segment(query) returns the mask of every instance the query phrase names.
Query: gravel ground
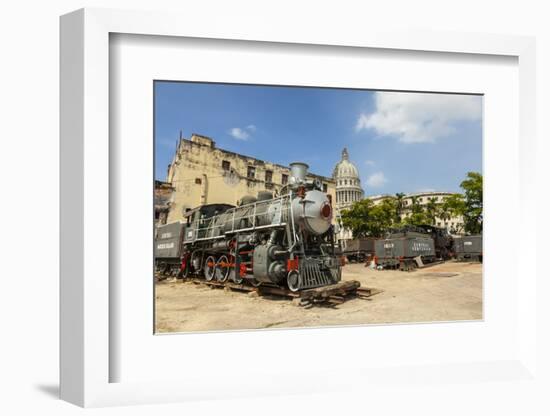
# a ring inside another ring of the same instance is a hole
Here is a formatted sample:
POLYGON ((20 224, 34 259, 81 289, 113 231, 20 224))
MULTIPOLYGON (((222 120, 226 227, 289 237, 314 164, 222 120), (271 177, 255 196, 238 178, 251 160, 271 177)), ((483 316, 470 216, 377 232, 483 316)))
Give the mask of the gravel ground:
POLYGON ((349 264, 344 267, 343 280, 359 280, 363 287, 375 288, 384 291, 367 299, 352 299, 334 308, 320 307, 305 309, 295 305, 289 299, 254 297, 247 293, 217 289, 182 281, 161 281, 156 284, 156 332, 208 331, 295 327, 417 322, 467 320, 482 320, 482 266, 478 263, 464 263, 448 262, 413 272, 405 272, 389 270, 380 271, 368 269, 361 264, 349 264))

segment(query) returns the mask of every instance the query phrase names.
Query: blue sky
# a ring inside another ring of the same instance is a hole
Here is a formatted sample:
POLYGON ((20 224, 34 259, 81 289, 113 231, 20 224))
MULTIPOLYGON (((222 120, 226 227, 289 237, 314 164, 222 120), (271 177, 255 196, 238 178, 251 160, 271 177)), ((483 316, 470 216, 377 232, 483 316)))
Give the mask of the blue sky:
POLYGON ((352 161, 358 168, 366 195, 429 190, 446 191, 460 191, 459 184, 468 171, 482 172, 482 96, 412 93, 316 88, 281 87, 171 82, 155 82, 155 147, 156 179, 164 180, 181 130, 187 139, 195 132, 215 139, 217 147, 285 165, 293 161, 303 161, 309 164, 312 172, 330 177, 335 164, 339 161, 343 147, 347 147, 352 161))

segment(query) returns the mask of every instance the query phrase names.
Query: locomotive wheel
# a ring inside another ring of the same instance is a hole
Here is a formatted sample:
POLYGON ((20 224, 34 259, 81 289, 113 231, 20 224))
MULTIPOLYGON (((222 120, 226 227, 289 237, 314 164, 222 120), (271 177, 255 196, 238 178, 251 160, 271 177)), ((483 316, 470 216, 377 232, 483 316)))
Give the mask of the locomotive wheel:
POLYGON ((301 288, 302 284, 302 280, 300 274, 296 271, 290 271, 287 276, 287 283, 288 287, 292 292, 296 292, 301 288))
POLYGON ((261 284, 262 283, 254 278, 251 279, 247 279, 250 284, 255 287, 259 287, 261 284))
MULTIPOLYGON (((244 279, 235 271, 235 267, 231 267, 229 272, 228 275, 229 280, 232 281, 237 284, 242 284, 244 279)), ((230 251, 229 257, 231 261, 231 263, 235 264, 236 258, 235 260, 234 251, 230 251)))
POLYGON ((242 284, 244 279, 237 274, 235 273, 235 269, 233 268, 232 267, 229 273, 229 279, 235 283, 238 284, 242 284))
POLYGON ((228 280, 230 272, 230 266, 228 266, 229 262, 227 256, 223 255, 222 255, 218 260, 215 267, 215 275, 216 279, 220 282, 225 282, 228 280))
POLYGON ((234 268, 231 268, 228 275, 230 281, 235 282, 233 283, 241 284, 243 280, 241 277, 234 277, 236 276, 234 268))
POLYGON ((189 275, 190 271, 190 262, 187 261, 184 268, 180 271, 180 275, 183 279, 187 279, 189 275))
POLYGON ((207 281, 212 281, 215 276, 215 268, 216 262, 213 256, 209 256, 206 260, 203 267, 204 271, 204 275, 207 281))
POLYGON ((190 273, 191 271, 198 276, 202 270, 201 265, 203 253, 199 250, 196 250, 191 253, 190 259, 188 263, 188 268, 190 268, 190 273))

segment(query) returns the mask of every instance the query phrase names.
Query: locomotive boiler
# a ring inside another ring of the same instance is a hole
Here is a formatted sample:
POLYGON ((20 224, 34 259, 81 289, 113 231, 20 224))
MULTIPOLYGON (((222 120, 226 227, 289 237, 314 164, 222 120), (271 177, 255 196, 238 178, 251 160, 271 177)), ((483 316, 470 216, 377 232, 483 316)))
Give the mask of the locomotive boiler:
MULTIPOLYGON (((277 197, 268 192, 260 192, 257 198, 249 196, 243 198, 237 206, 214 204, 200 206, 186 213, 185 222, 181 224, 180 250, 174 255, 172 265, 177 264, 179 268, 178 274, 182 277, 197 275, 209 280, 244 282, 254 285, 271 285, 286 286, 292 291, 334 284, 341 280, 341 258, 336 255, 332 219, 333 214, 330 196, 323 192, 321 183, 318 179, 306 180, 308 164, 297 162, 290 164, 291 171, 288 184, 283 187, 277 197)), ((161 240, 164 231, 160 226, 157 232, 156 253, 157 267, 171 267, 161 251, 166 243, 161 240)))

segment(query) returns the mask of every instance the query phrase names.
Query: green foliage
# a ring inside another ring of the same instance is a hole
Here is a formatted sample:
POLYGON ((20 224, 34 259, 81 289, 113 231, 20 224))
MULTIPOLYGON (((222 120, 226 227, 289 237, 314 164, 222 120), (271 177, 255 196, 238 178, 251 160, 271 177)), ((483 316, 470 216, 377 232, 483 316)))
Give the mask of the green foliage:
MULTIPOLYGON (((389 228, 404 225, 419 225, 428 224, 435 225, 437 217, 446 222, 453 217, 462 216, 465 222, 464 231, 470 234, 477 234, 482 232, 483 213, 482 192, 482 175, 475 172, 468 172, 467 177, 460 185, 465 194, 454 194, 444 199, 442 203, 438 203, 436 198, 430 198, 425 206, 419 203, 418 197, 411 196, 411 205, 404 207, 405 194, 399 192, 393 197, 387 197, 376 205, 369 198, 355 203, 349 209, 342 212, 342 225, 352 230, 354 238, 369 237, 382 237, 389 228), (403 215, 406 209, 408 215, 403 215)), ((454 232, 463 231, 459 229, 454 232)))
POLYGON ((383 200, 380 204, 376 205, 369 199, 364 199, 353 204, 351 208, 342 212, 342 224, 347 228, 351 228, 354 238, 371 236, 372 237, 379 237, 383 236, 386 230, 392 226, 395 215, 395 201, 392 197, 383 200))
MULTIPOLYGON (((467 177, 460 185, 465 194, 455 194, 446 198, 439 208, 439 212, 438 216, 444 221, 448 221, 451 217, 462 216, 464 220, 464 231, 469 234, 478 234, 482 232, 483 216, 483 206, 482 197, 483 179, 481 174, 474 172, 468 172, 467 177)), ((460 228, 456 232, 462 231, 460 228)))
POLYGON ((437 224, 436 223, 436 219, 438 211, 438 205, 436 196, 431 198, 429 198, 425 208, 425 216, 428 224, 433 225, 437 224))
POLYGON ((483 178, 481 174, 476 172, 468 172, 467 177, 460 185, 464 192, 464 213, 463 213, 466 232, 472 234, 478 234, 482 232, 483 226, 483 178))
POLYGON ((404 199, 405 195, 404 193, 396 193, 395 196, 395 215, 394 222, 397 223, 401 223, 402 219, 403 204, 404 199))
MULTIPOLYGON (((463 216, 465 208, 464 200, 464 196, 461 194, 454 194, 450 196, 445 198, 442 204, 439 205, 438 210, 438 217, 442 219, 444 222, 449 221, 452 217, 463 216)), ((454 230, 454 232, 458 232, 463 231, 459 228, 454 230)))
POLYGON ((419 202, 417 196, 411 196, 411 202, 410 215, 404 218, 402 222, 407 225, 420 225, 428 223, 429 221, 423 207, 419 202))

